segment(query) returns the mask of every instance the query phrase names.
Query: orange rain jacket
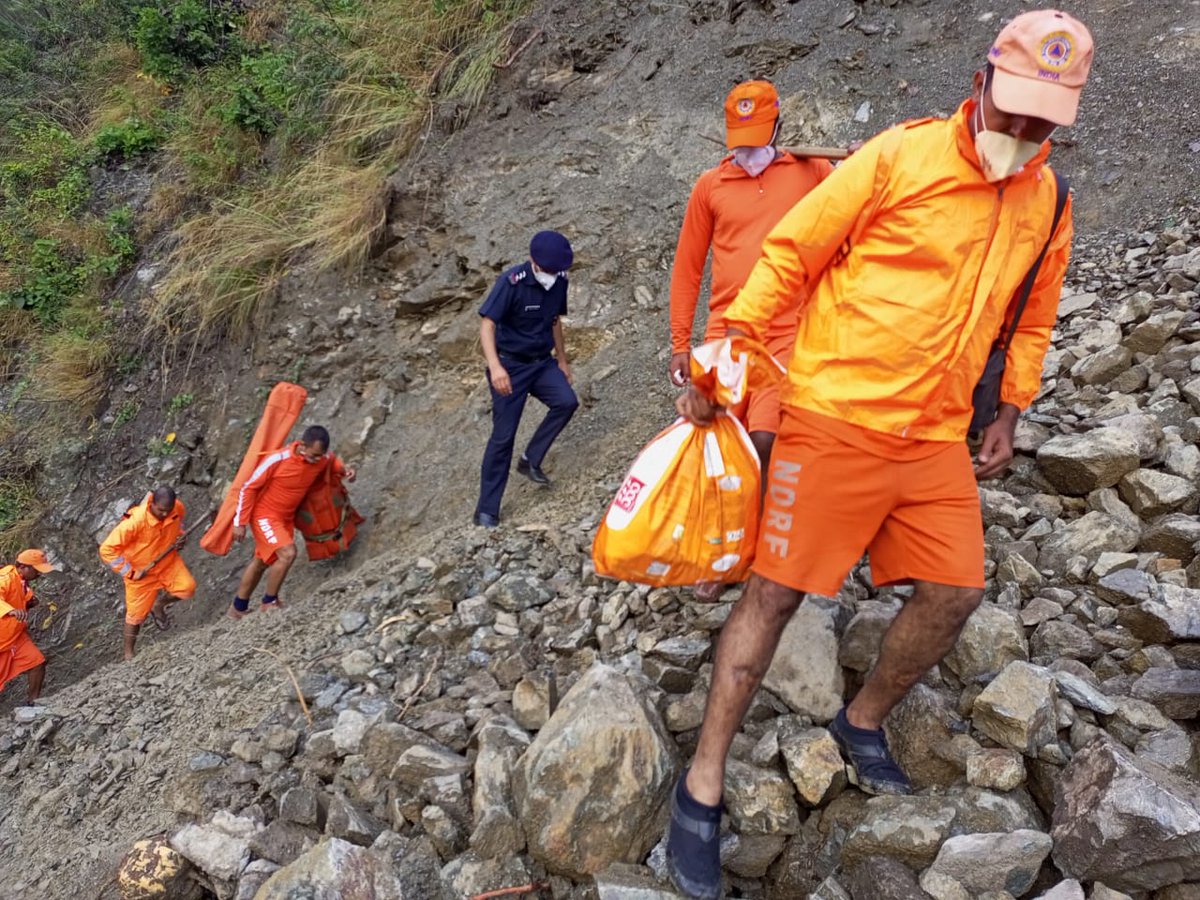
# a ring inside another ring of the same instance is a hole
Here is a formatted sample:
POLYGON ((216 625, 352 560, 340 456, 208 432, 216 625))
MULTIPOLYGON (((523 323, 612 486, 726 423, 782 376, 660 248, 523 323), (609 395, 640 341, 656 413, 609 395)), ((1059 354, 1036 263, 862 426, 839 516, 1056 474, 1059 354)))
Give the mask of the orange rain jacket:
MULTIPOLYGON (((744 283, 760 255, 763 239, 789 210, 832 171, 832 165, 825 159, 800 159, 787 153, 783 154, 756 178, 734 164, 732 154, 700 176, 690 195, 676 249, 670 289, 670 327, 673 353, 689 351, 705 262, 711 246, 712 254, 712 281, 705 341, 724 335, 723 314, 744 283)), ((780 309, 767 333, 767 339, 792 336, 795 328, 795 314, 801 298, 797 295, 792 302, 780 309)))
MULTIPOLYGON (((806 293, 782 402, 869 429, 910 439, 952 441, 965 438, 972 410, 972 394, 1019 285, 1049 236, 1055 205, 1055 178, 1045 165, 1049 144, 1020 173, 998 184, 989 184, 981 174, 968 123, 975 104, 969 100, 948 120, 920 120, 896 126, 865 144, 789 212, 766 238, 762 257, 725 316, 726 324, 762 341, 780 310, 806 293)), ((1036 397, 1069 255, 1072 223, 1068 201, 1009 350, 1000 400, 1023 409, 1036 397)))
POLYGON ((12 610, 27 610, 34 596, 34 592, 21 576, 19 571, 13 564, 0 568, 0 651, 8 650, 27 632, 27 624, 7 615, 12 610))
POLYGON ((121 520, 105 539, 99 549, 100 558, 114 571, 126 578, 147 566, 172 546, 176 539, 180 536, 185 509, 183 502, 177 499, 171 513, 163 520, 158 519, 148 510, 153 495, 148 493, 141 503, 129 509, 121 520))

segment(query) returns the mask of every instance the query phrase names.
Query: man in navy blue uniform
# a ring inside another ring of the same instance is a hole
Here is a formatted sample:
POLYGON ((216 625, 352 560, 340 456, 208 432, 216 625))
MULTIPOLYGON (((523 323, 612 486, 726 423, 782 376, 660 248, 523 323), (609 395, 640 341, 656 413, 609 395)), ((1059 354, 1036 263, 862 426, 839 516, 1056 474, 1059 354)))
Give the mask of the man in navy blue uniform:
POLYGON ((500 519, 500 505, 509 474, 516 434, 527 397, 531 394, 549 408, 517 465, 517 472, 544 486, 551 482, 540 467, 550 446, 580 405, 571 385, 572 375, 566 355, 560 317, 567 314, 567 272, 573 261, 573 251, 567 238, 554 230, 535 233, 530 245, 530 260, 501 274, 481 308, 481 339, 493 401, 493 428, 482 462, 480 496, 473 520, 477 526, 496 527, 500 519))

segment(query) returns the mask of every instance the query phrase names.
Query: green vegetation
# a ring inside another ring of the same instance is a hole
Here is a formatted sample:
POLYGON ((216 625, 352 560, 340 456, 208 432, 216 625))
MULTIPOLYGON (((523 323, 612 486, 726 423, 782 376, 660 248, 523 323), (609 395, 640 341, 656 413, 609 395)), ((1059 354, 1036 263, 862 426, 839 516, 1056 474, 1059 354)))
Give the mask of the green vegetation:
POLYGON ((171 418, 176 417, 193 404, 195 400, 194 394, 190 393, 179 393, 174 396, 169 404, 168 413, 171 418))
MULTIPOLYGON (((318 270, 355 269, 364 263, 386 227, 385 182, 429 118, 434 94, 470 106, 482 100, 497 62, 509 50, 511 25, 530 0, 180 0, 7 0, 0 9, 0 327, 0 408, 32 428, 41 422, 49 429, 33 446, 54 445, 63 428, 77 429, 94 414, 109 379, 138 372, 144 341, 172 346, 234 332, 260 321, 283 276, 301 261, 318 270), (155 289, 133 310, 114 295, 143 245, 161 236, 172 249, 155 289), (149 198, 135 214, 122 205, 124 173, 153 180, 149 198), (145 324, 148 336, 129 329, 130 320, 145 324)), ((10 476, 8 443, 0 444, 0 537, 18 521, 5 512, 6 497, 30 504, 33 495, 14 488, 36 477, 36 464, 10 476)), ((114 417, 122 425, 137 411, 126 404, 114 417)), ((171 403, 172 416, 186 408, 179 394, 171 403)))

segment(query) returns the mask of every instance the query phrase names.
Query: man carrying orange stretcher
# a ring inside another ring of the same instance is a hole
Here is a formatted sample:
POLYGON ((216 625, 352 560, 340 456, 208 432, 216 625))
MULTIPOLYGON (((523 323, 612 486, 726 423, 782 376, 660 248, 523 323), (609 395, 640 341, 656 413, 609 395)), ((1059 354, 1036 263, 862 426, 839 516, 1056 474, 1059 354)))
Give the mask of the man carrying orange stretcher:
POLYGON ((171 626, 166 607, 179 601, 193 599, 197 583, 177 551, 183 546, 182 522, 186 509, 171 486, 156 487, 140 504, 129 509, 99 547, 100 558, 115 572, 124 577, 125 593, 124 660, 132 660, 141 626, 149 616, 162 631, 171 626))
POLYGON ((279 609, 284 605, 277 594, 296 556, 294 537, 297 514, 315 484, 333 468, 333 474, 349 482, 355 481, 356 472, 330 451, 330 435, 323 426, 309 426, 299 440, 265 457, 241 488, 233 521, 233 539, 239 542, 244 539, 249 525, 255 541, 255 555, 243 573, 237 592, 228 613, 231 618, 240 619, 249 613, 249 599, 265 571, 269 574, 262 604, 264 610, 279 609))
MULTIPOLYGON (((877 662, 860 691, 828 726, 858 785, 869 793, 909 793, 910 781, 889 752, 882 721, 912 686, 953 647, 963 625, 982 599, 984 583, 983 533, 976 480, 1000 475, 1011 459, 1017 416, 1037 395, 1071 246, 1072 226, 1065 188, 1046 164, 1053 130, 1073 124, 1094 48, 1088 29, 1064 12, 1041 10, 1019 14, 1003 28, 974 77, 972 94, 951 118, 904 123, 870 140, 782 219, 764 242, 762 257, 724 317, 730 333, 763 338, 781 308, 805 294, 783 397, 784 413, 774 448, 752 577, 720 634, 705 714, 693 761, 674 789, 667 847, 667 869, 685 896, 715 900, 720 894, 719 830, 726 755, 803 594, 834 595, 866 548, 876 585, 912 584, 913 592, 883 637, 877 662), (974 466, 965 440, 991 359, 1004 363, 997 407, 987 417, 974 466)), ((713 406, 691 389, 679 399, 680 413, 701 425, 713 416, 713 406)))

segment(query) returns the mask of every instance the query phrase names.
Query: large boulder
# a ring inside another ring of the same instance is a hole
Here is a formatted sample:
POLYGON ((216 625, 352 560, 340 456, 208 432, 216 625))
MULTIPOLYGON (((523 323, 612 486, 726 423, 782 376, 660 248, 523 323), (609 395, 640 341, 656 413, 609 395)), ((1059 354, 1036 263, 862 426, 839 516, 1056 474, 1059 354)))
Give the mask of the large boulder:
POLYGON ((783 633, 771 665, 762 683, 765 688, 778 696, 793 712, 811 717, 817 724, 831 721, 843 704, 844 681, 838 658, 839 647, 838 620, 841 613, 835 601, 809 597, 802 603, 783 633))
POLYGON ((1091 567, 1103 552, 1127 552, 1136 547, 1140 534, 1140 528, 1132 522, 1100 511, 1091 511, 1054 532, 1046 538, 1041 548, 1038 562, 1039 568, 1060 575, 1067 570, 1067 562, 1074 557, 1083 556, 1091 567))
POLYGON ((1133 697, 1152 703, 1169 718, 1180 720, 1192 719, 1200 714, 1200 670, 1153 667, 1146 670, 1134 684, 1131 693, 1133 697))
POLYGON ((1096 880, 1122 891, 1148 891, 1189 880, 1200 879, 1200 786, 1149 762, 1136 760, 1126 749, 1103 737, 1077 752, 1065 769, 1056 790, 1052 829, 1054 862, 1065 875, 1084 881, 1096 880))
POLYGON ((520 760, 513 777, 514 798, 531 855, 552 871, 580 879, 604 870, 612 862, 639 862, 660 836, 661 815, 680 767, 675 745, 645 689, 611 667, 596 664, 574 685, 520 760))
POLYGON ((1200 543, 1200 520, 1195 516, 1184 513, 1171 513, 1154 522, 1142 534, 1138 548, 1145 552, 1158 552, 1169 558, 1179 559, 1185 566, 1196 557, 1196 548, 1200 543))
POLYGON ((1160 585, 1160 595, 1158 599, 1146 600, 1135 606, 1121 607, 1118 612, 1118 622, 1125 627, 1138 639, 1151 644, 1158 644, 1200 640, 1200 588, 1184 588, 1173 584, 1165 583, 1160 585))
POLYGON ((509 718, 498 715, 482 723, 477 732, 478 752, 475 760, 473 806, 474 828, 470 837, 470 845, 479 856, 485 859, 518 852, 524 847, 524 837, 517 819, 512 798, 511 776, 518 760, 531 743, 528 734, 509 718))
POLYGON ((1140 461, 1139 447, 1136 439, 1125 430, 1116 428, 1101 428, 1090 432, 1055 436, 1041 445, 1037 453, 1037 462, 1046 477, 1061 493, 1082 496, 1095 490, 1116 485, 1124 475, 1137 469, 1140 461))
POLYGON ((914 868, 922 868, 933 861, 941 844, 948 835, 957 812, 955 806, 944 798, 932 796, 880 796, 868 800, 862 821, 847 835, 842 851, 842 862, 848 869, 870 856, 885 856, 897 859, 914 868))
POLYGON ((334 838, 318 845, 290 864, 276 871, 258 891, 254 900, 295 900, 302 897, 306 900, 416 900, 412 895, 406 895, 399 881, 393 873, 391 860, 384 854, 334 838))
POLYGON ((974 700, 972 722, 977 729, 999 744, 1035 758, 1041 748, 1055 741, 1057 729, 1056 701, 1057 697, 1056 683, 1051 672, 1046 668, 1015 660, 1007 666, 974 700))
POLYGON ((951 837, 942 845, 935 860, 921 878, 921 887, 937 900, 956 900, 964 890, 971 897, 990 891, 1006 891, 1016 897, 1023 895, 1032 885, 1043 862, 1050 853, 1052 841, 1048 834, 1030 830, 1018 830, 1010 833, 967 834, 951 837))

